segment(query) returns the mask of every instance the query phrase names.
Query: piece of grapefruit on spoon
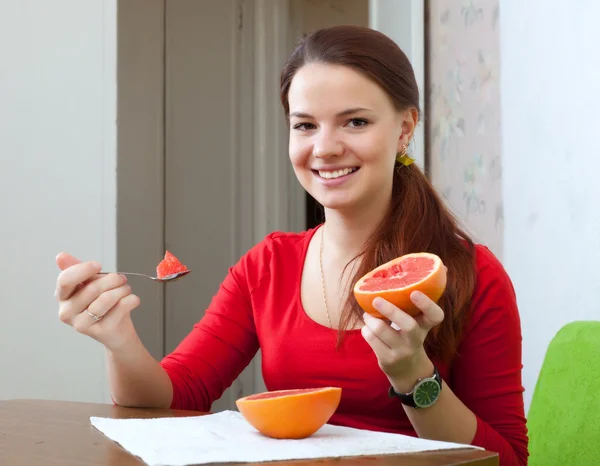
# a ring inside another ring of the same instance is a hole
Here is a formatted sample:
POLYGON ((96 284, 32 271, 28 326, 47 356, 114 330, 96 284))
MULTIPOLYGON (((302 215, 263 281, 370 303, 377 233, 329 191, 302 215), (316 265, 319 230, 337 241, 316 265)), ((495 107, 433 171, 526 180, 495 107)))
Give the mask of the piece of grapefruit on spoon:
POLYGON ((162 279, 169 277, 182 276, 190 271, 185 265, 181 263, 177 257, 167 250, 165 253, 164 257, 156 267, 157 278, 162 279))
POLYGON ((361 308, 372 316, 385 319, 373 306, 372 301, 379 296, 390 302, 406 313, 414 317, 421 312, 411 301, 410 296, 413 291, 420 291, 429 297, 432 301, 437 302, 445 291, 447 279, 445 266, 439 257, 434 254, 421 252, 408 254, 392 260, 374 269, 358 280, 354 287, 354 295, 361 308))

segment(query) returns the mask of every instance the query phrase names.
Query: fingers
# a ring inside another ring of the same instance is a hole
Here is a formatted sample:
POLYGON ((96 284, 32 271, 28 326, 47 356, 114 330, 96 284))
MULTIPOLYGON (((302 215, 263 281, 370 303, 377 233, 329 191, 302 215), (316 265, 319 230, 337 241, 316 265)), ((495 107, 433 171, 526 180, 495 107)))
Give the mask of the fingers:
MULTIPOLYGON (((69 299, 62 302, 59 311, 60 320, 66 323, 71 323, 75 317, 86 309, 104 293, 120 287, 126 283, 125 277, 115 273, 103 276, 84 285, 72 295, 69 299)), ((111 304, 114 305, 114 294, 107 297, 102 297, 95 308, 100 312, 102 310, 107 311, 113 306, 105 307, 111 304)), ((79 265, 66 269, 65 274, 79 266, 79 265)), ((73 280, 70 284, 77 280, 73 280)))
POLYGON ((131 312, 140 305, 140 299, 137 295, 133 294, 129 294, 120 300, 114 307, 110 309, 106 318, 109 322, 113 318, 120 321, 124 315, 131 312))
POLYGON ((400 343, 400 337, 397 331, 395 330, 383 320, 364 313, 364 319, 365 325, 371 334, 376 337, 389 348, 396 346, 400 343))
POLYGON ((63 301, 69 298, 75 291, 78 285, 79 285, 95 276, 97 273, 101 271, 101 265, 96 262, 87 262, 73 265, 68 267, 59 274, 56 285, 55 296, 58 301, 63 301))
MULTIPOLYGON (((139 297, 131 293, 129 285, 123 285, 120 287, 102 294, 98 299, 107 294, 111 294, 111 299, 107 299, 101 304, 95 305, 97 300, 88 308, 89 312, 97 316, 102 318, 102 326, 114 319, 119 322, 125 314, 130 312, 137 307, 141 303, 139 297), (118 296, 122 296, 110 307, 104 307, 118 296)), ((93 325, 98 326, 99 321, 95 321, 93 317, 86 312, 81 312, 72 319, 72 326, 80 333, 89 333, 93 325)))
POLYGON ((444 313, 442 309, 426 295, 415 290, 410 297, 412 302, 418 307, 421 312, 415 319, 389 302, 379 297, 374 299, 373 304, 378 311, 404 332, 409 333, 413 332, 417 327, 427 332, 442 322, 444 318, 444 313))
POLYGON ((389 302, 381 298, 374 298, 373 303, 374 307, 381 313, 384 319, 375 318, 367 314, 364 315, 365 325, 360 329, 363 337, 373 350, 382 369, 389 377, 403 377, 415 369, 427 356, 422 356, 425 352, 423 344, 429 330, 443 321, 444 314, 441 308, 424 294, 414 291, 411 295, 411 301, 423 312, 414 318, 389 302))
POLYGON ((428 331, 441 323, 444 318, 444 313, 442 309, 425 294, 416 291, 411 294, 411 300, 422 312, 422 314, 418 315, 416 319, 417 322, 420 327, 428 331))
POLYGON ((397 371, 403 372, 401 368, 405 366, 405 362, 411 353, 411 346, 403 342, 399 334, 392 329, 380 319, 369 316, 365 318, 365 322, 370 321, 379 321, 379 323, 373 322, 374 326, 378 327, 381 325, 388 328, 386 332, 374 330, 368 325, 361 327, 361 333, 363 337, 375 353, 380 367, 387 373, 391 374, 397 371), (387 331, 391 332, 395 335, 389 335, 389 339, 386 338, 387 331), (392 341, 391 345, 388 341, 392 341))
POLYGON ((412 333, 418 326, 417 321, 412 317, 399 309, 388 301, 387 301, 382 298, 378 297, 373 300, 373 306, 385 317, 406 333, 412 333))
POLYGON ((62 252, 57 255, 56 260, 58 266, 62 271, 74 265, 81 263, 81 261, 73 256, 64 252, 62 252))
POLYGON ((384 343, 374 332, 367 324, 361 328, 361 334, 365 340, 373 350, 379 360, 382 360, 385 356, 390 350, 389 346, 384 343))
POLYGON ((123 298, 131 293, 131 287, 127 284, 122 285, 104 292, 93 301, 87 308, 89 312, 100 318, 102 317, 111 309, 123 298))

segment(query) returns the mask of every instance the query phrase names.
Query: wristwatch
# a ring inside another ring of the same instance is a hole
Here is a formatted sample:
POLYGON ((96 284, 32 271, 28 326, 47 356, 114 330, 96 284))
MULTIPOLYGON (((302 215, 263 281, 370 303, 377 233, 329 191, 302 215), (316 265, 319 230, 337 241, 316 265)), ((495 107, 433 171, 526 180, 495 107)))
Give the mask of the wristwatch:
POLYGON ((442 380, 437 367, 434 366, 434 374, 430 377, 419 379, 412 391, 408 393, 397 393, 391 385, 388 393, 390 397, 395 397, 399 398, 402 404, 415 408, 426 408, 431 406, 436 402, 440 395, 442 387, 442 380))

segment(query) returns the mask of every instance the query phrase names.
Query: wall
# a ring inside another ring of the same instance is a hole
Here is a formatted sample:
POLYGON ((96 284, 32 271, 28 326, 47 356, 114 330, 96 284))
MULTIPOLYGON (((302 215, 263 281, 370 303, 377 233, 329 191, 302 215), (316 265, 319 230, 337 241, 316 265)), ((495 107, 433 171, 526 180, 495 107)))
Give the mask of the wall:
POLYGON ((107 270, 115 267, 115 175, 116 163, 115 140, 115 0, 57 0, 51 1, 3 1, 0 19, 0 42, 3 48, 0 68, 0 210, 2 217, 0 229, 0 265, 2 308, 0 315, 0 398, 42 398, 93 401, 108 401, 103 351, 100 345, 59 321, 53 293, 57 274, 55 255, 64 249, 81 258, 100 260, 107 270))
POLYGON ((600 144, 596 135, 600 117, 597 111, 600 99, 596 84, 600 76, 600 60, 591 45, 599 42, 594 20, 600 12, 600 6, 587 2, 585 14, 579 9, 554 9, 541 2, 506 1, 499 7, 498 0, 475 0, 457 5, 429 1, 428 22, 429 98, 429 168, 434 183, 477 239, 487 244, 501 259, 514 283, 522 319, 525 402, 528 409, 548 343, 561 326, 570 321, 584 319, 600 320, 600 306, 596 304, 600 278, 594 264, 600 260, 600 216, 597 206, 600 188, 596 180, 600 165, 600 144))
POLYGON ((425 119, 429 120, 427 139, 428 149, 428 167, 432 182, 477 241, 485 243, 501 259, 503 250, 503 224, 501 153, 500 98, 500 30, 498 25, 499 7, 497 0, 475 0, 468 2, 429 2, 427 49, 428 71, 427 79, 428 103, 425 119))
POLYGON ((597 179, 600 168, 598 129, 600 125, 600 94, 597 83, 600 79, 600 57, 594 49, 600 38, 597 26, 600 4, 596 2, 585 2, 585 8, 550 8, 542 1, 528 2, 513 0, 502 3, 500 13, 502 74, 501 85, 502 100, 504 209, 505 214, 504 261, 516 287, 522 316, 524 347, 524 373, 528 406, 545 350, 551 338, 561 326, 570 321, 586 319, 600 320, 599 290, 600 276, 597 265, 600 260, 600 184, 597 179))

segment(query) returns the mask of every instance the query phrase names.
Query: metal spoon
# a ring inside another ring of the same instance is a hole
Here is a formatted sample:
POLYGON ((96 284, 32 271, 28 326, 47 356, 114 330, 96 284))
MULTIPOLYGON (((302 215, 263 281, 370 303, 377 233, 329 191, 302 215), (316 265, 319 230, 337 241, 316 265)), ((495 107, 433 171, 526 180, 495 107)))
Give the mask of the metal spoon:
POLYGON ((126 275, 139 276, 163 283, 170 282, 178 279, 190 273, 191 270, 184 271, 162 277, 161 278, 139 273, 121 272, 99 272, 99 274, 117 273, 121 275, 126 275))

